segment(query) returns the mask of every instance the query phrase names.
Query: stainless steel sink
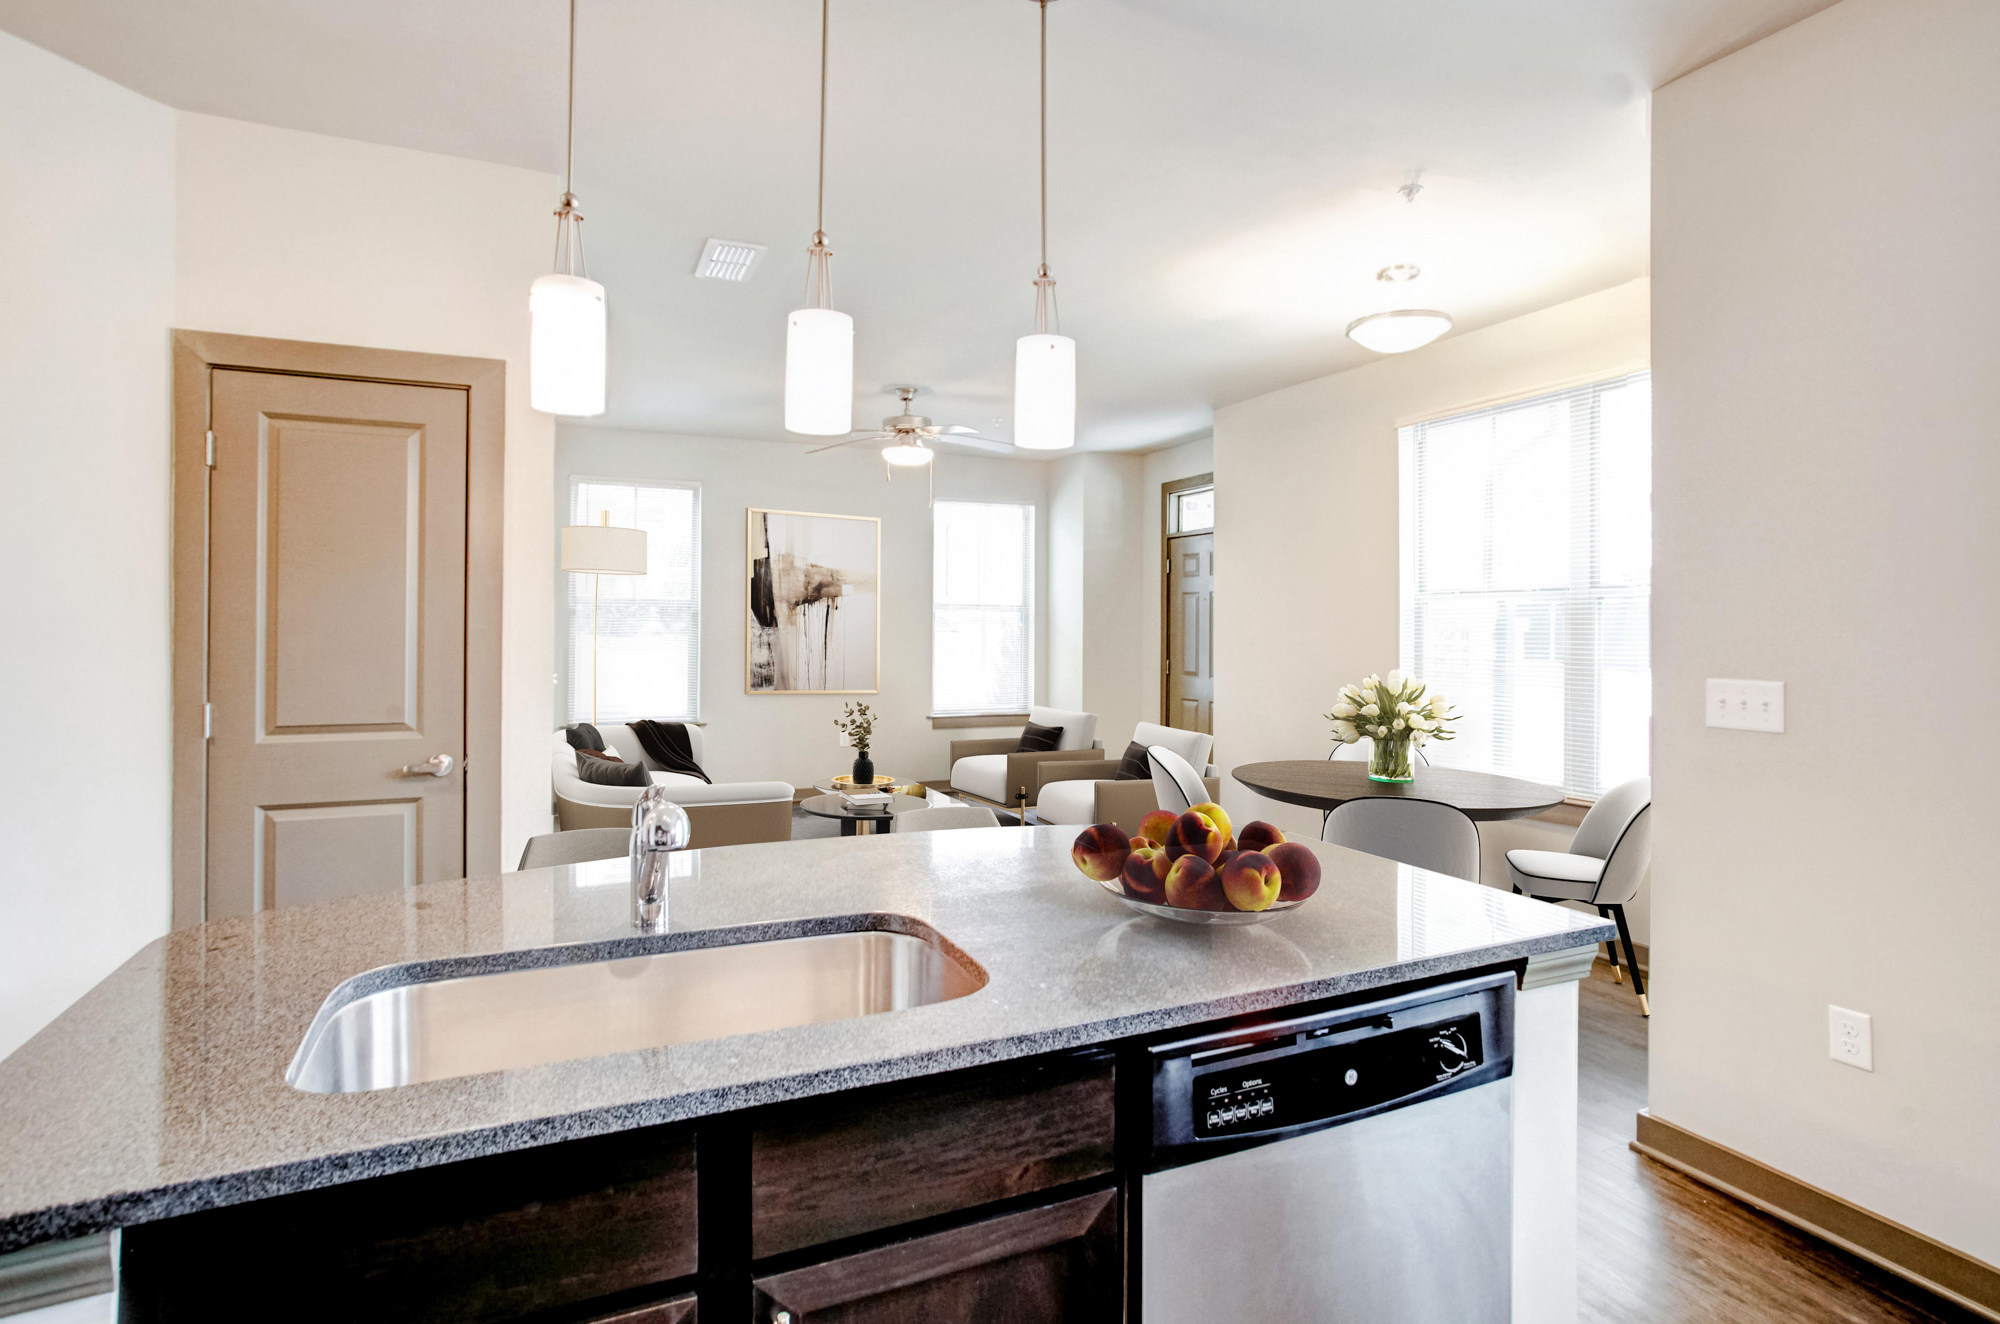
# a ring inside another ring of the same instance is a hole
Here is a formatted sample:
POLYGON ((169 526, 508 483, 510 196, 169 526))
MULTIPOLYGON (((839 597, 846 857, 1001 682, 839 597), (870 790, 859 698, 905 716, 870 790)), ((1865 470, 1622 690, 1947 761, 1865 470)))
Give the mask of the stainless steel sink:
POLYGON ((984 986, 986 975, 923 938, 893 932, 861 931, 674 951, 397 984, 345 1000, 338 988, 320 1010, 285 1075, 289 1084, 308 1093, 356 1093, 420 1082, 857 1017, 960 998, 984 986))

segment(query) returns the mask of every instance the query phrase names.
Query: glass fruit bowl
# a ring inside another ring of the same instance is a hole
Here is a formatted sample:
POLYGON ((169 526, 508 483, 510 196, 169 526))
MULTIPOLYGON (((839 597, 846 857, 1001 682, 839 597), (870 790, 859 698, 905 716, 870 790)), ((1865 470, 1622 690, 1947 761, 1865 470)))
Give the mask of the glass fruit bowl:
POLYGON ((1293 900, 1278 900, 1263 911, 1213 910, 1196 910, 1143 901, 1128 895, 1117 880, 1099 881, 1098 885, 1135 911, 1163 919, 1197 925, 1241 926, 1262 923, 1279 917, 1306 904, 1310 897, 1293 900))

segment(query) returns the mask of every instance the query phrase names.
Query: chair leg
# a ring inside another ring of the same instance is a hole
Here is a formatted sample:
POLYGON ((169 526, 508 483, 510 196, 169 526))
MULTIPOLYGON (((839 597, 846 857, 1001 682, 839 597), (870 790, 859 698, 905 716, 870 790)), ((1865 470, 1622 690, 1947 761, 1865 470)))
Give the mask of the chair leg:
POLYGON ((1650 1017, 1650 1010, 1643 980, 1637 965, 1635 952, 1623 906, 1615 905, 1609 907, 1623 945, 1626 962, 1630 967, 1633 985, 1643 1016, 1650 1017))
MULTIPOLYGON (((1618 944, 1615 939, 1605 944, 1607 959, 1614 977, 1614 983, 1623 984, 1623 975, 1618 954, 1618 944)), ((1609 918, 1609 912, 1607 908, 1599 906, 1598 910, 1601 918, 1609 918)))

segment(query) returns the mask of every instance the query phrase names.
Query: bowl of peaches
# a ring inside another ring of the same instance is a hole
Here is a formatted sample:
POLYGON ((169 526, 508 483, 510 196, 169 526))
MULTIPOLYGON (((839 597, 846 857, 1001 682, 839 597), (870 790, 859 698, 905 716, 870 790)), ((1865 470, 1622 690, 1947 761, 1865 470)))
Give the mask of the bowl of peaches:
POLYGON ((1079 870, 1134 910, 1161 918, 1193 924, 1245 925, 1267 921, 1300 906, 1314 894, 1321 880, 1321 865, 1309 845, 1287 841, 1282 831, 1267 822, 1253 821, 1233 833, 1231 821, 1219 805, 1204 802, 1181 814, 1158 810, 1143 818, 1138 835, 1130 836, 1114 823, 1088 826, 1075 840, 1071 856, 1079 870))

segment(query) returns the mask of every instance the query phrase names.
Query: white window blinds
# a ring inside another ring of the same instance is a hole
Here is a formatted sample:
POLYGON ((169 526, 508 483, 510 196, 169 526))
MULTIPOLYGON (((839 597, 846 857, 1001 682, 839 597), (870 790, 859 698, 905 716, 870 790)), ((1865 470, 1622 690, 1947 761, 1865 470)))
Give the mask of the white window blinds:
POLYGON ((607 510, 612 525, 643 529, 647 535, 648 572, 642 576, 568 574, 569 721, 591 720, 593 691, 592 641, 593 591, 597 592, 596 713, 599 722, 613 723, 638 718, 690 721, 700 718, 700 485, 571 477, 571 523, 594 525, 607 510))
POLYGON ((1455 740, 1426 745, 1429 761, 1561 785, 1573 797, 1587 798, 1648 771, 1650 734, 1650 376, 1649 372, 1401 428, 1402 622, 1401 665, 1450 699, 1462 715, 1455 740))
POLYGON ((934 505, 933 630, 933 712, 935 716, 1024 712, 1031 706, 1033 689, 1034 508, 1030 505, 939 501, 934 505))

